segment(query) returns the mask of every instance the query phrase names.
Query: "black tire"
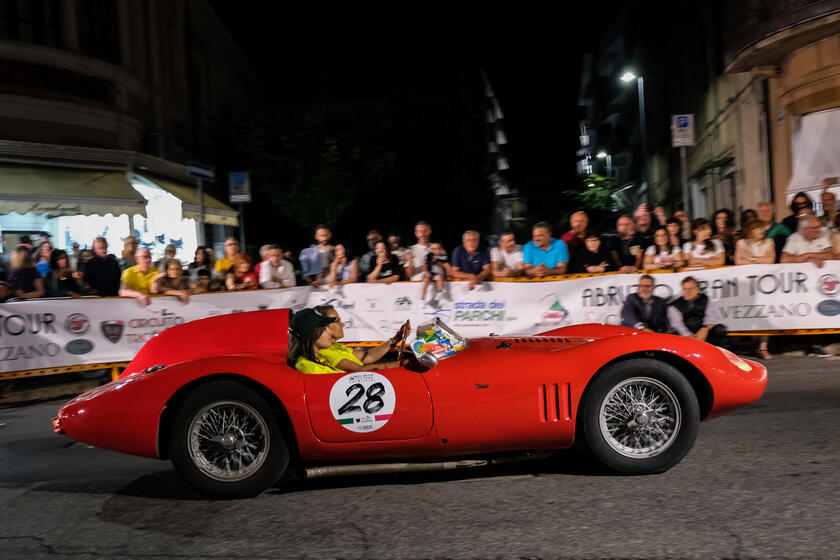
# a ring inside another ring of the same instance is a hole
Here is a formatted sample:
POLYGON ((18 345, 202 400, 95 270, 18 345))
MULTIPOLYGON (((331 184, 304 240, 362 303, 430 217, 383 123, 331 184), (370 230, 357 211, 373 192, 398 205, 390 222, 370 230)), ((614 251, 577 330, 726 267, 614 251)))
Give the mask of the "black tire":
POLYGON ((686 378, 675 367, 660 361, 646 358, 628 360, 611 365, 599 373, 587 389, 581 408, 581 427, 586 444, 594 456, 609 469, 626 474, 650 474, 663 472, 680 462, 692 447, 697 435, 699 422, 699 404, 694 390, 686 378), (660 396, 653 402, 658 412, 639 404, 632 410, 621 402, 623 397, 640 397, 643 390, 660 396))
POLYGON ((175 416, 170 444, 170 457, 178 473, 200 492, 216 498, 244 498, 256 496, 274 484, 283 474, 289 463, 289 451, 275 415, 264 399, 256 392, 243 384, 229 380, 217 380, 199 386, 186 397, 175 416), (220 416, 228 419, 221 427, 212 420, 221 420, 220 416))

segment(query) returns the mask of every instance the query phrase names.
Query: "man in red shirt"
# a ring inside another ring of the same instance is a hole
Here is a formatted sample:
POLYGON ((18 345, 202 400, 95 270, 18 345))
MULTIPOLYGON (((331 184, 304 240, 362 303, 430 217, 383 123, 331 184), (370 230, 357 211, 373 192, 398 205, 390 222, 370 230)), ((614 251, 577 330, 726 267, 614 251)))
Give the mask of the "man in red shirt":
POLYGON ((586 235, 586 230, 588 226, 588 215, 583 211, 577 211, 571 215, 570 220, 571 230, 565 233, 560 239, 567 244, 570 256, 575 254, 577 250, 584 246, 586 235))

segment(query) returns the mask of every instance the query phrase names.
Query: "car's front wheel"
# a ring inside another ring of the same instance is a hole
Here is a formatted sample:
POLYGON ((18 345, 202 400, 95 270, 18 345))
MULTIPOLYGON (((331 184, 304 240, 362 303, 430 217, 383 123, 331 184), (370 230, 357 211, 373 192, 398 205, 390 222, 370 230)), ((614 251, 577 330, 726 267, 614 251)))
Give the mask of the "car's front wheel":
POLYGON ((228 380, 218 380, 199 386, 186 397, 176 415, 170 440, 170 456, 179 474, 202 493, 218 498, 242 498, 255 496, 274 484, 281 477, 289 462, 289 452, 273 412, 263 398, 255 391, 239 383, 228 380))
POLYGON ((600 372, 588 389, 582 408, 582 427, 587 445, 597 459, 611 469, 626 474, 645 474, 662 472, 677 464, 689 451, 697 435, 699 420, 699 407, 696 395, 687 379, 670 364, 651 359, 633 359, 615 364, 600 372))

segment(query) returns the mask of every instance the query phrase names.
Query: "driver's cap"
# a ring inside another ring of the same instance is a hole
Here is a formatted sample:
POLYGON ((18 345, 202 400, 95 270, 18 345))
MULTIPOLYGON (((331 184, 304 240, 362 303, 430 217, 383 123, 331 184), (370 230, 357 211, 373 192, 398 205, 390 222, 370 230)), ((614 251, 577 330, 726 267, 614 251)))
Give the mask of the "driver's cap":
POLYGON ((336 317, 327 317, 319 313, 315 310, 311 308, 306 308, 293 315, 290 321, 289 328, 289 333, 297 338, 301 338, 313 332, 318 328, 326 326, 336 321, 336 317))

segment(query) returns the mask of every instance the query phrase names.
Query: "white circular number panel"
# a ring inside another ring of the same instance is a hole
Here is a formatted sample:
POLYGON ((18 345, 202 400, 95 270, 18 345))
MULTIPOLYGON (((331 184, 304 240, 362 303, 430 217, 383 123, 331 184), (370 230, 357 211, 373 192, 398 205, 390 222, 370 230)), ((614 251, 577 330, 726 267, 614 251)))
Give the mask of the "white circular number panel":
POLYGON ((330 394, 330 407, 333 415, 337 422, 347 429, 356 432, 369 432, 377 430, 386 424, 393 414, 396 400, 396 395, 392 385, 386 377, 374 372, 354 372, 341 377, 332 387, 330 394))

